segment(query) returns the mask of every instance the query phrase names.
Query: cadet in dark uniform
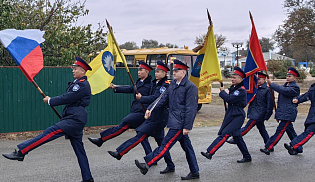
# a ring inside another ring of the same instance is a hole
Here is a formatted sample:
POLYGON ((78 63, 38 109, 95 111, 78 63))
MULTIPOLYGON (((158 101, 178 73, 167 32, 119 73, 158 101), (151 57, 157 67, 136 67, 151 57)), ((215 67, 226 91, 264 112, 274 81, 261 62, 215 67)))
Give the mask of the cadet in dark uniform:
POLYGON ((210 160, 215 153, 225 142, 230 136, 232 136, 238 147, 243 155, 242 159, 237 161, 238 163, 251 162, 251 156, 249 153, 245 143, 241 135, 240 130, 244 122, 245 116, 244 108, 245 108, 247 104, 246 102, 247 94, 243 82, 243 78, 245 78, 245 74, 242 69, 238 67, 234 67, 234 71, 232 75, 232 85, 229 89, 229 95, 224 91, 224 87, 220 87, 220 93, 219 95, 224 101, 228 103, 228 108, 225 115, 222 125, 218 133, 219 136, 216 138, 208 148, 206 152, 201 152, 201 154, 210 160))
MULTIPOLYGON (((296 77, 300 76, 298 72, 295 68, 289 67, 288 72, 286 78, 287 82, 282 86, 272 83, 271 79, 266 80, 270 87, 275 91, 279 93, 278 100, 278 106, 275 115, 275 119, 280 120, 280 122, 276 130, 276 133, 272 136, 270 138, 266 144, 264 149, 259 150, 267 155, 270 155, 270 150, 280 141, 285 131, 292 141, 297 135, 294 129, 292 124, 295 120, 297 115, 297 104, 292 103, 293 98, 300 95, 300 89, 296 82, 296 77)), ((303 151, 301 146, 297 149, 300 154, 303 151)))
MULTIPOLYGON (((247 118, 248 116, 249 120, 244 127, 241 128, 241 136, 245 135, 256 125, 262 137, 265 144, 266 144, 269 138, 268 132, 266 130, 264 123, 265 120, 269 120, 269 119, 273 112, 273 106, 274 106, 270 89, 267 85, 266 80, 267 75, 261 72, 258 72, 258 81, 257 83, 258 89, 255 96, 254 101, 250 102, 247 113, 247 118)), ((227 141, 227 142, 232 144, 236 144, 236 142, 232 139, 228 140, 227 141)))
POLYGON ((296 155, 299 153, 297 149, 301 146, 302 146, 314 135, 315 131, 315 102, 314 104, 315 98, 315 84, 312 84, 310 88, 306 93, 301 95, 294 99, 293 98, 293 103, 297 104, 302 103, 309 100, 311 101, 311 106, 309 110, 309 112, 304 124, 305 128, 304 132, 298 136, 293 139, 290 143, 291 144, 287 144, 285 143, 284 145, 290 155, 296 155))
MULTIPOLYGON (((174 79, 166 92, 158 103, 156 104, 155 109, 158 109, 169 105, 169 116, 167 126, 169 130, 167 134, 164 138, 162 142, 161 146, 157 147, 153 152, 144 157, 146 163, 141 163, 137 160, 135 160, 136 166, 140 169, 141 173, 145 175, 150 167, 164 156, 165 156, 166 152, 170 150, 173 145, 178 141, 180 142, 182 148, 185 152, 187 161, 190 169, 190 173, 186 176, 180 178, 183 180, 195 179, 199 178, 199 169, 194 151, 189 138, 188 135, 193 126, 193 123, 197 112, 198 102, 198 90, 196 86, 187 78, 186 73, 188 67, 184 64, 178 60, 174 60, 174 79)), ((150 118, 151 112, 149 111, 154 104, 151 104, 146 112, 146 116, 150 118)))
MULTIPOLYGON (((153 136, 159 147, 160 146, 164 137, 164 129, 167 123, 168 117, 168 108, 161 107, 152 111, 151 117, 146 120, 143 124, 136 128, 137 134, 136 136, 128 140, 121 145, 114 151, 108 151, 110 155, 119 160, 120 160, 122 156, 128 152, 136 146, 146 138, 150 136, 153 136)), ((167 72, 170 69, 162 62, 158 60, 157 65, 155 72, 155 77, 157 78, 152 81, 153 85, 152 91, 150 96, 142 96, 140 93, 136 95, 137 99, 142 103, 149 104, 153 102, 168 88, 170 83, 167 79, 167 72)), ((167 151, 164 157, 167 166, 165 170, 160 172, 162 174, 176 171, 175 170, 175 166, 171 159, 169 152, 167 151)))
POLYGON ((72 67, 75 80, 69 84, 66 94, 51 98, 47 96, 43 99, 45 103, 47 103, 51 106, 66 105, 63 111, 62 116, 59 122, 52 126, 48 128, 41 134, 34 138, 22 143, 17 146, 19 150, 9 154, 3 154, 4 157, 13 160, 23 161, 26 154, 27 154, 34 149, 44 144, 62 136, 66 136, 66 139, 70 139, 71 144, 77 157, 81 171, 83 181, 94 181, 91 174, 88 161, 83 144, 82 140, 83 130, 87 122, 88 118, 88 114, 85 108, 90 104, 91 96, 91 91, 90 86, 85 75, 87 70, 92 70, 90 66, 82 59, 80 57, 76 57, 76 60, 72 67))
MULTIPOLYGON (((126 130, 130 128, 134 129, 138 127, 145 121, 144 116, 145 114, 140 101, 136 99, 136 94, 135 90, 133 86, 121 86, 117 87, 111 83, 110 88, 114 90, 115 93, 134 93, 134 99, 132 103, 131 110, 130 114, 127 115, 118 126, 112 127, 100 133, 101 138, 88 138, 91 142, 99 147, 106 141, 115 137, 126 131, 126 130)), ((136 82, 136 87, 139 93, 143 96, 149 96, 152 85, 151 80, 152 77, 148 73, 153 69, 149 65, 142 61, 139 61, 138 75, 139 79, 136 82)), ((150 153, 152 150, 147 139, 141 143, 142 144, 146 153, 150 153)), ((147 104, 143 104, 145 110, 150 103, 145 103, 147 104)))

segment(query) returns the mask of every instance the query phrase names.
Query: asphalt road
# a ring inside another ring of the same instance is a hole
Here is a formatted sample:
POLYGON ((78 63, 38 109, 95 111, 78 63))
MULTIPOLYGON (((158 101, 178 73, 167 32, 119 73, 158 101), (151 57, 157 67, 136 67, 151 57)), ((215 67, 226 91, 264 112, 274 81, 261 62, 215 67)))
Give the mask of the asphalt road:
MULTIPOLYGON (((201 128, 195 128, 190 132, 190 137, 195 150, 200 169, 200 179, 195 181, 217 181, 234 182, 236 181, 247 182, 257 181, 262 182, 273 181, 277 182, 288 181, 314 181, 315 151, 315 140, 311 139, 304 147, 304 152, 296 156, 290 156, 287 151, 282 145, 290 141, 286 134, 275 148, 275 151, 269 157, 258 150, 263 147, 263 141, 256 128, 250 131, 244 138, 253 160, 251 163, 240 164, 235 161, 242 158, 242 156, 236 145, 225 143, 210 160, 201 156, 200 152, 205 150, 216 137, 219 127, 203 127, 201 128)), ((119 161, 111 157, 107 152, 109 150, 115 150, 118 145, 136 134, 134 131, 127 131, 120 136, 108 141, 100 148, 90 143, 87 139, 88 136, 84 136, 84 143, 89 160, 92 173, 95 180, 104 182, 111 181, 145 182, 150 181, 158 182, 167 181, 181 181, 179 177, 187 175, 189 171, 185 156, 178 143, 171 150, 171 154, 176 167, 175 173, 163 175, 158 173, 165 168, 165 163, 162 159, 157 166, 153 166, 146 175, 142 175, 134 163, 135 158, 143 162, 144 153, 141 145, 136 147, 128 153, 119 161)), ((0 157, 0 181, 8 182, 15 181, 31 182, 56 181, 64 181, 68 182, 77 181, 81 181, 81 177, 79 167, 76 158, 69 141, 60 138, 44 145, 29 153, 25 158, 23 162, 13 161, 0 157)), ((0 153, 7 153, 12 152, 21 141, 0 141, 0 153)), ((294 126, 299 135, 304 129, 303 123, 306 117, 306 114, 299 114, 294 126)), ((277 125, 276 121, 266 122, 266 126, 270 136, 275 132, 277 125)), ((150 139, 153 148, 156 147, 155 142, 150 139)), ((99 137, 95 133, 92 137, 99 137)))

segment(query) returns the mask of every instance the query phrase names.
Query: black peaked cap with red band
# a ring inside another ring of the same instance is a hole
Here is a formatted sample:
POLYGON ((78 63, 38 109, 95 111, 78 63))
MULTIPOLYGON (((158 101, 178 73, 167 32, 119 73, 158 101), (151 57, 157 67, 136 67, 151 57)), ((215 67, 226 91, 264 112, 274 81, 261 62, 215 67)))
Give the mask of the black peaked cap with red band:
POLYGON ((157 61, 157 65, 156 70, 159 70, 157 69, 162 70, 166 72, 171 70, 161 61, 157 61))
POLYGON ((75 60, 76 58, 76 60, 73 65, 74 66, 79 66, 83 68, 83 69, 87 71, 88 70, 92 70, 92 68, 85 62, 87 61, 85 61, 81 58, 77 56, 76 56, 75 60))
POLYGON ((300 77, 300 75, 298 71, 294 68, 293 67, 289 67, 288 69, 288 73, 286 74, 291 74, 295 76, 296 77, 300 77))
POLYGON ((258 73, 258 77, 261 78, 266 78, 267 76, 267 75, 261 72, 256 72, 258 73))
POLYGON ((242 69, 236 66, 234 68, 234 72, 231 74, 235 75, 239 75, 241 78, 245 78, 246 76, 246 75, 242 69))
POLYGON ((189 67, 180 61, 176 59, 174 61, 174 66, 173 70, 187 70, 189 67))
POLYGON ((149 71, 151 71, 153 68, 143 61, 139 61, 139 65, 138 69, 145 69, 149 71))

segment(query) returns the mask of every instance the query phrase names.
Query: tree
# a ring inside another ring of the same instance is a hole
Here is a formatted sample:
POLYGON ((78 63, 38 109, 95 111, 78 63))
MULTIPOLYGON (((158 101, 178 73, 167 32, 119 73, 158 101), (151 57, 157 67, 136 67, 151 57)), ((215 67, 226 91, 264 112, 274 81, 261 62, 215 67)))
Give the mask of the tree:
MULTIPOLYGON (((275 42, 270 38, 263 37, 260 39, 259 40, 262 50, 262 52, 269 52, 271 49, 271 51, 275 49, 275 42)), ((249 44, 249 38, 246 42, 246 47, 248 50, 249 44)))
POLYGON ((142 42, 142 46, 141 47, 142 49, 147 48, 158 48, 159 46, 158 41, 154 40, 150 39, 152 40, 143 39, 142 42))
POLYGON ((150 39, 151 40, 143 39, 141 48, 143 49, 145 48, 149 49, 150 48, 158 48, 163 47, 174 48, 178 48, 178 46, 174 44, 168 43, 165 44, 165 45, 161 43, 159 45, 158 41, 150 39))
MULTIPOLYGON (((85 0, 83 3, 79 0, 57 0, 53 2, 45 0, 14 0, 6 1, 2 0, 5 6, 9 6, 9 8, 5 8, 2 4, 0 10, 4 9, 6 11, 0 13, 7 15, 8 12, 11 16, 1 16, 0 23, 5 28, 13 28, 21 30, 26 29, 39 29, 45 31, 44 37, 45 41, 41 46, 43 51, 44 59, 44 64, 47 66, 66 66, 72 64, 75 56, 79 56, 88 61, 89 55, 95 55, 96 52, 103 49, 106 43, 106 33, 103 32, 104 26, 98 23, 98 28, 94 33, 92 30, 92 25, 80 26, 75 25, 79 17, 88 15, 89 11, 85 9, 85 0)), ((0 48, 0 65, 16 65, 2 45, 0 48)))
MULTIPOLYGON (((218 48, 220 48, 227 40, 227 38, 221 34, 215 34, 216 46, 218 48)), ((203 44, 206 37, 206 34, 202 34, 202 35, 197 36, 195 40, 195 44, 199 45, 203 44)))
POLYGON ((279 27, 274 34, 274 38, 278 44, 281 48, 281 54, 285 54, 286 56, 294 58, 297 62, 304 61, 308 61, 315 60, 315 48, 314 50, 315 44, 315 4, 314 0, 285 0, 284 6, 287 10, 288 18, 284 22, 284 24, 279 27))
POLYGON ((270 71, 273 75, 273 79, 272 77, 273 81, 275 79, 275 75, 276 71, 280 70, 281 66, 281 64, 280 60, 276 60, 275 59, 271 60, 268 60, 268 64, 267 65, 268 71, 270 71))
POLYGON ((139 49, 139 48, 136 44, 135 42, 127 42, 119 46, 121 50, 122 49, 125 49, 130 50, 139 49))

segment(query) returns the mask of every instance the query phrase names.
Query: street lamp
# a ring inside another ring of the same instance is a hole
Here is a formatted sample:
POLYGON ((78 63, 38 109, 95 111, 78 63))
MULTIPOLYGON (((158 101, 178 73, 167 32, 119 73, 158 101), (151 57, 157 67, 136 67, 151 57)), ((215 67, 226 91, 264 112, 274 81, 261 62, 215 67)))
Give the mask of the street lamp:
MULTIPOLYGON (((235 42, 231 44, 233 45, 232 46, 236 48, 237 49, 237 53, 236 57, 237 61, 237 66, 239 66, 238 62, 239 64, 238 59, 239 57, 238 48, 242 47, 243 43, 241 42, 235 42)), ((234 68, 234 65, 233 66, 234 68)))

